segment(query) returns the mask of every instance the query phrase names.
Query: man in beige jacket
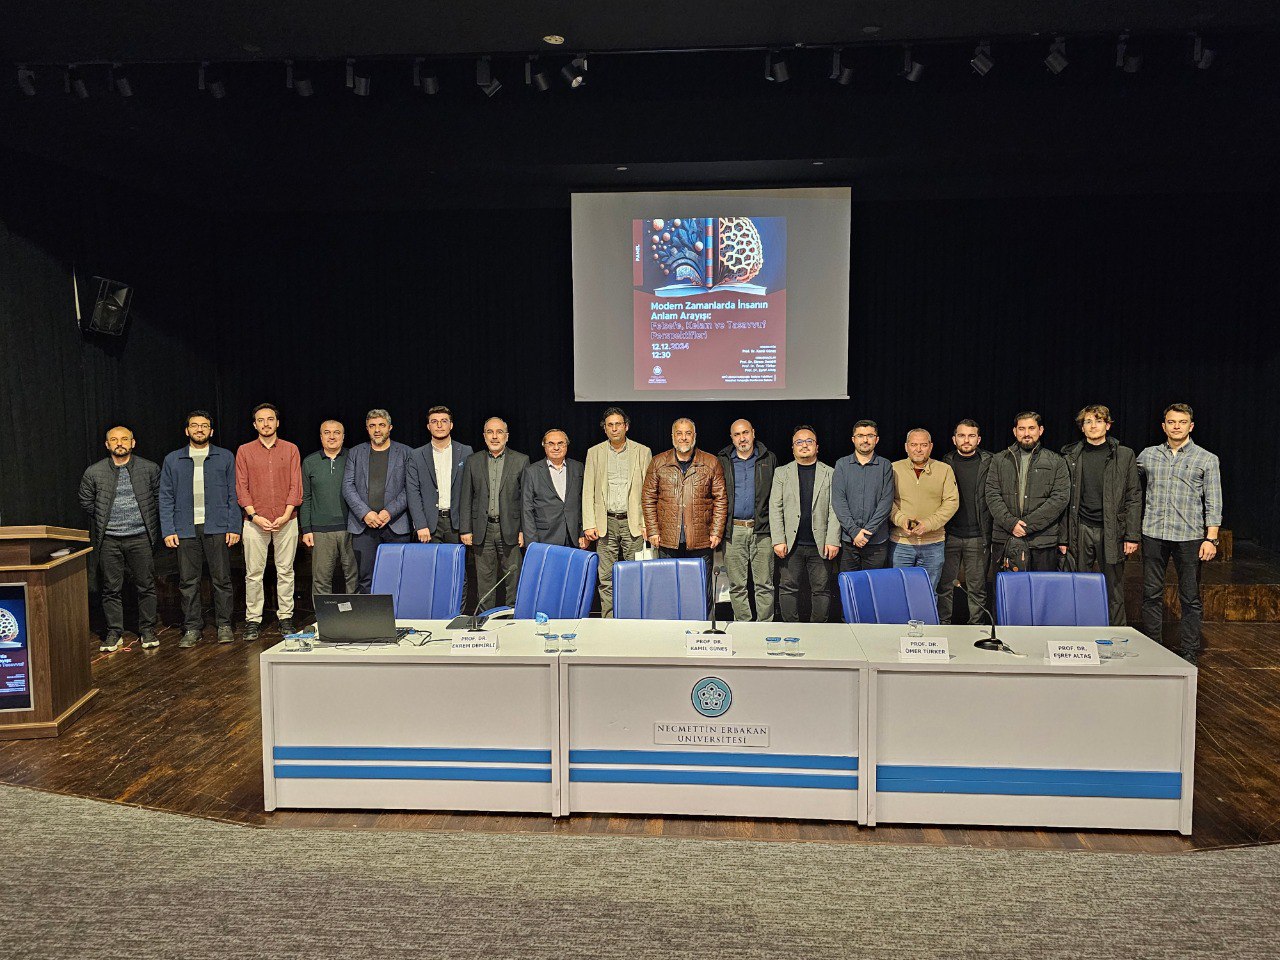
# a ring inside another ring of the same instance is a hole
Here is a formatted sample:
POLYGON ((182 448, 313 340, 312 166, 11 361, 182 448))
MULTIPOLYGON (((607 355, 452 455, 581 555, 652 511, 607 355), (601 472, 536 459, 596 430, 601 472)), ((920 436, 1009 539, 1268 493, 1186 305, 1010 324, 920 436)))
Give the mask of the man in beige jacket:
POLYGON ((893 464, 895 491, 891 516, 891 566, 896 567, 924 566, 936 592, 945 555, 945 525, 957 512, 959 505, 958 487, 951 466, 931 459, 933 445, 929 432, 920 427, 908 432, 905 447, 908 457, 893 464))
POLYGON ((601 423, 607 439, 589 449, 585 460, 582 513, 585 540, 590 544, 594 542, 599 558, 599 590, 603 617, 612 616, 612 567, 617 560, 633 560, 643 545, 645 526, 641 497, 643 479, 653 457, 650 448, 627 438, 630 422, 622 408, 611 406, 605 410, 601 423))

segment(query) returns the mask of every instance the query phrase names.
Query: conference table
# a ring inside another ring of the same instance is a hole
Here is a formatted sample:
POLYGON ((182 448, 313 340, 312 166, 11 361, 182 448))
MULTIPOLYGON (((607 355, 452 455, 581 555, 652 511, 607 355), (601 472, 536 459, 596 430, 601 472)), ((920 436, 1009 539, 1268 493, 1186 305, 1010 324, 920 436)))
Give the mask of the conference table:
POLYGON ((319 645, 305 652, 280 644, 261 655, 265 808, 409 809, 757 817, 876 823, 957 824, 1191 831, 1196 669, 1129 628, 1001 627, 1000 638, 1024 657, 973 648, 988 627, 929 627, 925 634, 947 640, 949 656, 935 662, 901 662, 902 625, 741 623, 728 625, 732 655, 694 655, 689 640, 706 622, 584 619, 551 622, 549 632, 578 636, 574 652, 547 653, 532 621, 491 621, 484 633, 498 637, 497 651, 454 650, 444 621, 401 623, 431 633, 388 646, 319 645), (1135 656, 1089 664, 1045 662, 1048 642, 1125 636, 1135 656), (789 634, 801 639, 802 656, 774 655, 765 639, 789 634))

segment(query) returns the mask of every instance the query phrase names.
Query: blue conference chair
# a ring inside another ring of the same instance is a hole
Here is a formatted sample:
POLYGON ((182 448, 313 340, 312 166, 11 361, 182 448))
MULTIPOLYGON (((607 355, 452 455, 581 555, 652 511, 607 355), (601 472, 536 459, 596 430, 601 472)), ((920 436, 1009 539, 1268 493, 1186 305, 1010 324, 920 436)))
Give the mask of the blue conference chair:
POLYGON ((704 621, 707 617, 707 597, 704 560, 700 557, 617 562, 613 567, 613 608, 616 619, 656 619, 704 621))
MULTIPOLYGON (((588 616, 597 582, 599 558, 595 552, 568 547, 534 543, 525 550, 518 582, 513 617, 517 619, 533 619, 538 612, 543 612, 553 619, 573 619, 588 616)), ((507 606, 484 611, 486 616, 513 610, 507 606)))
POLYGON ((1046 572, 1000 572, 996 579, 996 614, 999 623, 1006 625, 1056 626, 1109 626, 1109 609, 1104 575, 1100 573, 1046 572))
POLYGON ((917 620, 933 625, 939 624, 935 593, 927 572, 923 567, 909 567, 841 572, 838 578, 845 623, 905 624, 911 620, 917 620))
POLYGON ((459 614, 462 607, 465 583, 465 548, 460 544, 385 543, 379 546, 376 555, 370 593, 392 595, 396 618, 414 620, 449 619, 459 614))

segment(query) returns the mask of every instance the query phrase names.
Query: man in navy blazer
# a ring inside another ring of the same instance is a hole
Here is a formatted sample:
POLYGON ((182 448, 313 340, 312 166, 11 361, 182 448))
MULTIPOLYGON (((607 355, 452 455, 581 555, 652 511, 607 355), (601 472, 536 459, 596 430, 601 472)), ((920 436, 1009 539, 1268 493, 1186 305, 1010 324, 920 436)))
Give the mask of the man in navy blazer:
POLYGON ((582 462, 567 459, 569 441, 566 433, 559 429, 550 429, 543 436, 545 458, 532 462, 524 470, 521 487, 523 536, 526 548, 532 542, 571 546, 585 550, 581 511, 584 470, 582 462))
POLYGON ((386 409, 372 409, 366 416, 366 427, 370 440, 351 449, 348 455, 343 482, 343 496, 350 510, 348 524, 358 568, 358 592, 369 593, 377 548, 382 542, 409 542, 408 497, 406 483, 407 464, 412 453, 408 446, 391 440, 392 420, 386 409))
POLYGON ((461 477, 466 458, 473 453, 473 447, 451 440, 453 423, 450 410, 444 406, 432 406, 428 413, 428 428, 431 435, 430 442, 412 451, 407 467, 407 484, 412 525, 419 542, 459 543, 461 477))

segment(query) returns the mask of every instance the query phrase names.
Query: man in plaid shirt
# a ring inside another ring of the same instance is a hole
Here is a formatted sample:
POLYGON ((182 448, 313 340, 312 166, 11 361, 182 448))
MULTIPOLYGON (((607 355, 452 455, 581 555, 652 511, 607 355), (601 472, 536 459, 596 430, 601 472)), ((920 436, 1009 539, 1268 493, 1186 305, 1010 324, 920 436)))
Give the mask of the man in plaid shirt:
POLYGON ((1218 458, 1193 442, 1190 437, 1194 424, 1192 407, 1177 402, 1164 409, 1162 428, 1167 438, 1166 443, 1144 449, 1136 460, 1146 490, 1142 530, 1144 581, 1142 615, 1144 632, 1159 643, 1161 639, 1165 571, 1171 556, 1177 572, 1181 610, 1180 654, 1191 663, 1196 664, 1201 646, 1202 607, 1199 588, 1200 564, 1212 560, 1217 553, 1222 512, 1222 492, 1218 458))

